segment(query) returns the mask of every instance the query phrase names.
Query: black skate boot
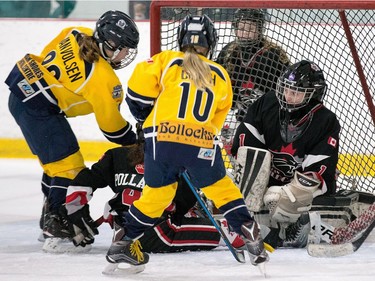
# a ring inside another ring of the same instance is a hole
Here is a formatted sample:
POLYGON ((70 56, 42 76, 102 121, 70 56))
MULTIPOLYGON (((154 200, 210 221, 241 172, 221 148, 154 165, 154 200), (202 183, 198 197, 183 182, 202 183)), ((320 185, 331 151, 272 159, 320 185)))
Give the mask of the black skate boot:
POLYGON ((82 252, 86 252, 90 250, 92 246, 83 248, 84 247, 75 247, 72 242, 73 235, 70 230, 68 223, 58 212, 51 211, 46 213, 45 218, 43 230, 43 234, 45 241, 42 248, 44 252, 53 253, 66 253, 70 252, 75 253, 82 252))
POLYGON ((310 220, 308 212, 304 213, 303 212, 297 221, 297 222, 292 224, 287 227, 286 232, 286 238, 282 243, 282 247, 295 248, 303 248, 307 245, 309 230, 310 232, 310 220))
POLYGON ((264 248, 263 240, 262 239, 260 235, 260 232, 258 224, 254 221, 250 222, 246 223, 241 226, 241 230, 243 234, 243 240, 244 238, 246 248, 249 254, 250 260, 253 265, 258 265, 262 263, 266 262, 270 259, 264 248))
POLYGON ((137 266, 142 265, 148 263, 149 259, 149 254, 141 252, 142 246, 138 240, 132 241, 134 240, 120 240, 122 241, 113 242, 110 247, 107 253, 106 258, 109 263, 126 263, 137 266))
POLYGON ((38 238, 38 241, 43 242, 45 242, 45 238, 43 233, 45 221, 45 216, 49 209, 49 206, 48 201, 46 197, 44 197, 42 209, 41 215, 39 221, 39 226, 41 230, 41 232, 38 238))
POLYGON ((44 238, 55 238, 53 237, 62 238, 71 238, 72 236, 67 224, 67 223, 58 212, 57 212, 52 211, 45 214, 44 222, 43 231, 44 238))

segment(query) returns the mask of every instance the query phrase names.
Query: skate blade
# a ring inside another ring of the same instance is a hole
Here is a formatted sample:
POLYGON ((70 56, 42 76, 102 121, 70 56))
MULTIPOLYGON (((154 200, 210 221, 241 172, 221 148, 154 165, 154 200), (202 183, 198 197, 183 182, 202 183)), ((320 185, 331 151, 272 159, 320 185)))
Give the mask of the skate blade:
POLYGON ((47 238, 44 243, 42 249, 44 252, 49 253, 57 253, 55 254, 62 253, 85 253, 90 251, 92 247, 91 245, 87 245, 84 247, 80 247, 82 246, 75 247, 72 242, 68 239, 58 238, 47 238))
POLYGON ((117 276, 123 276, 141 273, 145 270, 145 266, 144 264, 136 266, 125 263, 108 263, 107 265, 102 272, 102 274, 106 275, 117 276))
POLYGON ((267 278, 266 268, 265 264, 267 263, 265 262, 258 264, 257 267, 261 275, 265 278, 267 278))

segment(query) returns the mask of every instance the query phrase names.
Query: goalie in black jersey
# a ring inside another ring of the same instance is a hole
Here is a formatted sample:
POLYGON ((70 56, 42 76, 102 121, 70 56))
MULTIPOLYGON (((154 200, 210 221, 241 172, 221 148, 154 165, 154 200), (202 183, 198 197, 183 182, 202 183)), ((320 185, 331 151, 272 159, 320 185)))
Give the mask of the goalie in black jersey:
MULTIPOLYGON (((307 242, 307 233, 309 229, 309 217, 307 212, 310 208, 313 200, 316 196, 324 194, 334 194, 336 187, 336 167, 338 160, 338 153, 340 125, 335 114, 323 105, 323 100, 327 89, 327 85, 322 71, 315 63, 303 60, 287 68, 278 81, 276 91, 269 92, 257 100, 249 108, 246 115, 236 131, 231 152, 242 166, 247 166, 250 162, 245 160, 251 150, 258 152, 261 150, 270 153, 270 164, 262 175, 263 179, 258 181, 259 184, 248 187, 239 179, 242 191, 247 190, 248 194, 252 196, 251 201, 250 209, 257 205, 258 212, 264 203, 269 212, 269 221, 259 222, 270 227, 268 235, 264 240, 273 246, 304 247, 307 242)), ((236 171, 246 171, 246 167, 241 167, 236 171)))
MULTIPOLYGON (((97 225, 90 216, 88 203, 96 190, 109 186, 115 194, 105 207, 104 221, 108 222, 114 230, 113 242, 121 240, 125 234, 122 226, 125 219, 124 214, 129 211, 131 204, 140 197, 145 184, 144 177, 144 144, 139 142, 133 145, 109 149, 98 162, 92 165, 91 169, 86 168, 79 173, 68 188, 65 207, 67 214, 67 219, 72 233, 73 243, 77 246, 85 246, 94 243, 94 235, 98 234, 97 225)), ((156 253, 203 250, 210 250, 224 244, 220 240, 220 235, 207 217, 206 219, 195 206, 197 200, 183 179, 181 179, 174 199, 154 227, 147 230, 140 240, 143 251, 156 253)), ((237 234, 227 231, 227 237, 236 248, 244 245, 243 240, 237 234)), ((221 225, 227 225, 225 219, 221 219, 221 225)), ((61 253, 68 246, 61 245, 61 253)))

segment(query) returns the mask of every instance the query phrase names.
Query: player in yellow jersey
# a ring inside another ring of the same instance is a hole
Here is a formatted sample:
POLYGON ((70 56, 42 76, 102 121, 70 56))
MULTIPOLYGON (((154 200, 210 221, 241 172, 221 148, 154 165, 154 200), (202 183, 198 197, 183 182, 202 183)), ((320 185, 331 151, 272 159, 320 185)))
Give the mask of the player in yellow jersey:
POLYGON ((133 115, 143 126, 145 137, 145 186, 141 197, 133 203, 125 217, 124 225, 125 235, 122 241, 113 242, 107 254, 107 260, 111 263, 129 263, 135 265, 141 265, 148 262, 149 256, 141 251, 139 238, 145 230, 153 225, 174 198, 181 172, 187 170, 194 185, 202 190, 208 199, 212 200, 217 208, 222 212, 233 230, 243 237, 250 255, 252 264, 256 265, 268 261, 268 256, 264 249, 258 226, 248 211, 240 191, 226 174, 220 148, 216 140, 232 103, 233 94, 230 79, 225 69, 210 59, 215 50, 218 37, 212 21, 204 14, 203 16, 187 16, 182 22, 178 31, 178 40, 180 51, 164 51, 137 65, 128 83, 128 91, 126 100, 133 115))
POLYGON ((108 11, 99 18, 96 24, 95 30, 83 27, 71 27, 63 29, 51 42, 46 45, 40 55, 28 54, 18 61, 5 81, 11 92, 9 99, 9 108, 21 130, 33 154, 37 155, 44 171, 42 181, 42 191, 47 198, 48 208, 42 224, 44 237, 63 237, 68 234, 62 225, 58 210, 65 201, 67 188, 72 180, 85 166, 77 140, 66 118, 79 116, 94 113, 99 127, 102 132, 109 141, 122 145, 135 143, 136 137, 131 125, 122 117, 119 108, 123 100, 123 91, 122 86, 114 70, 123 68, 133 61, 137 53, 137 47, 139 40, 139 34, 136 24, 127 14, 119 11, 108 11))

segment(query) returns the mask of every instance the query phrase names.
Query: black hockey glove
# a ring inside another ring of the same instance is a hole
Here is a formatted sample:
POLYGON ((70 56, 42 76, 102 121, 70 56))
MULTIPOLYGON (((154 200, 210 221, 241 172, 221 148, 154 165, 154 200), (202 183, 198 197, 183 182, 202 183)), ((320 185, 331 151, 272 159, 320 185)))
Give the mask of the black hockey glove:
MULTIPOLYGON (((91 218, 88 203, 82 207, 82 208, 75 212, 68 215, 65 213, 70 226, 70 229, 74 237, 72 239, 73 244, 78 247, 79 246, 85 247, 85 246, 93 243, 95 239, 93 237, 99 233, 96 222, 91 218)), ((64 207, 65 211, 66 213, 66 209, 64 207)))
POLYGON ((124 135, 122 139, 122 143, 120 144, 125 145, 130 145, 136 143, 137 139, 137 138, 136 134, 132 131, 132 128, 130 128, 130 130, 124 135))
POLYGON ((137 143, 144 143, 145 141, 144 133, 143 130, 142 125, 143 127, 143 123, 139 122, 137 124, 136 122, 136 127, 137 139, 137 143))
POLYGON ((260 97, 264 94, 261 90, 257 89, 253 89, 243 88, 239 91, 239 96, 238 100, 236 104, 236 108, 238 109, 237 117, 236 115, 238 121, 242 121, 243 117, 245 116, 249 106, 252 104, 260 97))

